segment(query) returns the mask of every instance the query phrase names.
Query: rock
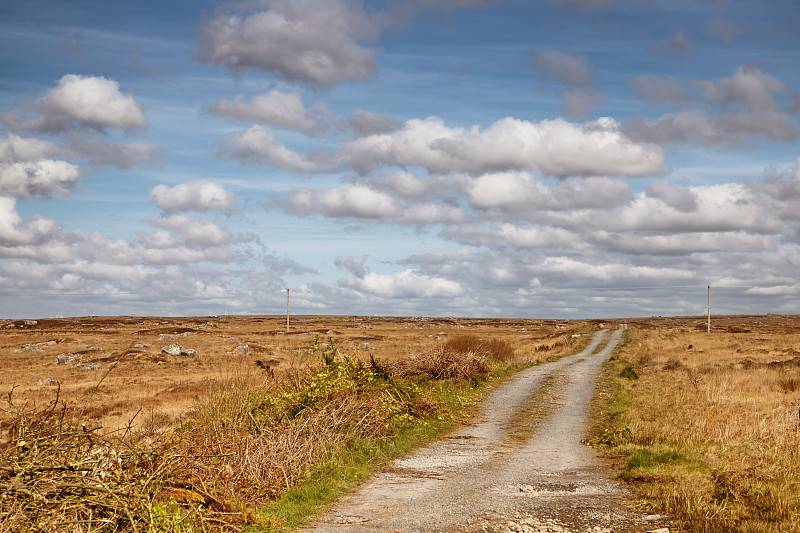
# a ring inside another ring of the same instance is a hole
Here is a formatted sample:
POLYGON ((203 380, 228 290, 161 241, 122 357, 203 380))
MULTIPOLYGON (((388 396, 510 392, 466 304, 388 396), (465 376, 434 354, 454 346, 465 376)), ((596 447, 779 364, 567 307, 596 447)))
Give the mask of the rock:
POLYGON ((660 528, 658 529, 652 530, 645 532, 648 533, 670 533, 670 532, 669 528, 660 528))
POLYGON ((57 344, 57 341, 51 340, 52 341, 47 341, 36 343, 26 344, 21 346, 21 349, 25 350, 36 351, 43 351, 43 348, 57 344))
POLYGON ((34 326, 38 324, 39 323, 35 320, 25 320, 24 323, 28 326, 34 326))
POLYGON ((171 344, 173 345, 166 346, 162 348, 161 352, 170 355, 192 357, 198 357, 198 352, 193 349, 188 349, 183 347, 178 344, 171 344))
POLYGON ((160 334, 158 338, 159 341, 175 341, 179 340, 180 336, 179 335, 169 334, 160 334))
POLYGON ((235 349, 235 353, 238 355, 247 355, 247 354, 250 350, 250 348, 248 344, 240 344, 242 345, 238 345, 235 349))
POLYGON ((173 345, 166 346, 162 348, 161 352, 170 355, 180 355, 182 347, 180 345, 176 344, 171 344, 173 345))
POLYGON ((67 354, 61 353, 63 354, 58 354, 57 359, 57 363, 61 365, 70 365, 83 358, 83 356, 79 354, 67 354))
POLYGON ((50 378, 43 378, 45 379, 40 379, 37 383, 38 386, 49 386, 54 384, 54 381, 50 378))
POLYGON ((99 370, 101 367, 99 365, 93 364, 82 364, 77 367, 83 370, 99 370))

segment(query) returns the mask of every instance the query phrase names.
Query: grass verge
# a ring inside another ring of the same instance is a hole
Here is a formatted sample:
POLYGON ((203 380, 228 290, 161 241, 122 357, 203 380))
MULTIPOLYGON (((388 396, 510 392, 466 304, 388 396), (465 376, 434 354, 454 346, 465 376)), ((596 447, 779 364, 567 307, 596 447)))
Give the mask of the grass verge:
POLYGON ((711 336, 692 330, 629 329, 627 341, 606 366, 601 389, 598 422, 589 444, 600 448, 617 467, 621 479, 629 482, 636 493, 636 505, 645 512, 667 514, 685 530, 709 533, 754 532, 800 532, 800 423, 798 419, 799 391, 786 386, 800 371, 794 360, 780 361, 781 347, 766 349, 761 345, 752 350, 740 336, 719 332, 711 336))

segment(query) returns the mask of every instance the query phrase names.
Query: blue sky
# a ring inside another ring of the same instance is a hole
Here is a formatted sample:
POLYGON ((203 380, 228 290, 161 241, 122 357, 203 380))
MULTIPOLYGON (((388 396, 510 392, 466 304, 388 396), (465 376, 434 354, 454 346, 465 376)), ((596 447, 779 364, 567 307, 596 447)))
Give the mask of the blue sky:
POLYGON ((378 1, 320 0, 182 1, 156 2, 0 0, 0 316, 277 314, 285 311, 286 288, 291 288, 293 312, 321 314, 539 317, 564 318, 704 314, 709 284, 714 313, 800 313, 800 5, 795 1, 452 0, 378 1))

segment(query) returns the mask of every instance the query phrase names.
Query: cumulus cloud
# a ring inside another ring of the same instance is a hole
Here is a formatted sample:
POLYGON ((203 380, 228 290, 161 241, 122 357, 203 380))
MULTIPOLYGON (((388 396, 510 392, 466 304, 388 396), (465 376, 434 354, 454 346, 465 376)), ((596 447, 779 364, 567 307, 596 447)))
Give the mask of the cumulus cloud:
POLYGON ((217 151, 217 156, 223 158, 251 164, 267 164, 293 171, 307 173, 324 173, 334 171, 336 167, 326 154, 320 153, 301 154, 288 149, 276 139, 274 131, 269 127, 258 125, 254 125, 244 131, 226 135, 221 139, 222 148, 217 151))
POLYGON ((19 162, 7 164, 0 163, 0 196, 7 196, 17 198, 50 197, 54 195, 67 195, 81 175, 79 168, 65 161, 57 160, 42 160, 34 162, 19 162))
POLYGON ((725 111, 714 116, 699 110, 689 110, 664 115, 654 120, 636 119, 626 122, 625 131, 631 138, 644 142, 664 144, 672 144, 696 142, 706 146, 735 144, 762 138, 778 142, 788 142, 796 139, 800 133, 797 124, 787 115, 776 109, 748 109, 725 111))
POLYGON ((581 56, 575 56, 556 51, 540 50, 533 51, 534 59, 534 67, 541 76, 548 79, 554 80, 564 85, 585 88, 591 84, 591 74, 585 58, 581 56))
POLYGON ((379 24, 364 12, 360 4, 341 0, 262 0, 241 5, 252 8, 246 12, 223 12, 201 26, 199 34, 200 58, 205 62, 223 65, 236 72, 252 69, 275 72, 288 80, 321 86, 330 86, 346 80, 363 80, 371 77, 375 70, 376 48, 364 44, 377 40, 379 24))
POLYGON ((43 159, 51 159, 59 156, 63 154, 64 150, 61 146, 53 142, 32 138, 23 138, 10 132, 5 139, 0 139, 0 163, 31 162, 43 159))
POLYGON ((221 99, 208 110, 214 114, 239 120, 271 125, 297 130, 312 135, 321 133, 332 126, 337 121, 328 107, 322 103, 318 103, 308 109, 304 107, 301 96, 295 92, 287 93, 272 89, 266 93, 252 96, 249 102, 245 101, 244 95, 235 95, 232 100, 221 99))
POLYGON ((465 190, 470 205, 482 209, 499 209, 512 212, 514 216, 520 216, 519 211, 544 210, 562 211, 592 208, 602 210, 615 208, 629 203, 634 199, 629 187, 625 182, 602 177, 566 181, 553 187, 549 187, 535 179, 532 175, 522 172, 485 174, 467 184, 465 190))
POLYGON ((400 207, 391 196, 363 185, 348 184, 330 190, 320 191, 309 189, 295 189, 289 192, 285 197, 272 199, 274 203, 285 211, 298 216, 323 216, 333 218, 384 219, 392 219, 401 213, 400 207))
POLYGON ((67 232, 58 222, 37 215, 27 220, 23 220, 16 211, 16 199, 0 196, 0 258, 7 258, 27 259, 44 262, 67 261, 71 259, 75 252, 74 247, 78 239, 74 233, 67 232))
POLYGON ((161 184, 150 190, 150 198, 164 211, 168 213, 187 211, 195 211, 206 212, 210 210, 219 210, 231 214, 235 209, 236 198, 233 192, 225 189, 221 184, 207 180, 200 180, 171 187, 161 184))
POLYGON ((658 180, 649 185, 645 192, 647 196, 661 200, 666 204, 682 212, 690 213, 696 211, 699 206, 696 194, 687 188, 679 184, 672 184, 665 180, 658 180))
POLYGON ((23 138, 14 134, 9 134, 6 139, 0 139, 0 196, 12 197, 20 199, 37 197, 48 198, 54 195, 67 195, 81 176, 80 168, 63 160, 49 159, 60 155, 65 151, 63 147, 51 142, 32 138, 23 138))
POLYGON ((373 113, 365 110, 356 109, 347 120, 348 125, 354 130, 362 135, 371 135, 389 133, 395 131, 401 127, 402 123, 390 115, 373 113))
POLYGON ((352 256, 346 257, 339 256, 336 259, 334 264, 349 271, 357 278, 362 278, 366 275, 365 262, 365 258, 352 256))
POLYGON ((664 169, 664 154, 654 144, 634 142, 621 132, 618 122, 609 118, 579 125, 559 119, 536 123, 510 118, 500 119, 484 130, 474 127, 469 130, 447 127, 440 118, 432 117, 424 120, 410 120, 395 132, 362 137, 346 143, 339 150, 340 157, 356 170, 364 174, 379 164, 418 165, 437 173, 460 172, 475 174, 517 169, 526 169, 556 176, 579 176, 610 175, 638 177, 660 174, 664 169))
POLYGON ((732 76, 720 79, 679 82, 673 79, 663 80, 646 76, 632 79, 631 84, 640 95, 656 101, 698 101, 706 109, 689 109, 663 115, 653 120, 641 118, 630 120, 625 125, 624 130, 631 138, 642 141, 660 143, 683 143, 695 141, 705 145, 720 145, 733 144, 763 138, 779 142, 789 142, 800 136, 800 128, 789 112, 777 105, 775 95, 788 92, 785 83, 755 68, 744 66, 738 68, 732 76))
POLYGON ((411 269, 407 269, 401 272, 392 274, 377 274, 370 272, 366 273, 361 277, 351 277, 339 281, 339 286, 364 294, 378 296, 385 298, 451 298, 459 296, 463 293, 463 288, 457 282, 439 277, 430 277, 411 269))
POLYGON ((345 184, 338 187, 320 191, 309 189, 293 189, 283 196, 273 195, 267 207, 277 208, 295 216, 308 217, 319 216, 336 219, 354 219, 364 222, 411 225, 425 225, 459 223, 467 221, 470 217, 460 206, 429 202, 407 203, 393 197, 386 192, 361 184, 345 184))
POLYGON ((217 246, 231 244, 235 239, 230 230, 211 221, 207 220, 180 214, 162 216, 151 219, 150 223, 155 227, 161 228, 172 232, 181 235, 185 243, 191 246, 217 246))
POLYGON ((34 116, 27 116, 14 112, 4 113, 3 120, 12 130, 18 130, 54 134, 77 129, 91 129, 103 132, 108 128, 117 128, 123 130, 137 130, 146 128, 148 124, 144 112, 142 104, 136 101, 133 95, 121 93, 118 82, 101 76, 84 76, 73 74, 67 74, 60 79, 57 87, 49 90, 42 96, 30 103, 30 107, 34 112, 34 116))

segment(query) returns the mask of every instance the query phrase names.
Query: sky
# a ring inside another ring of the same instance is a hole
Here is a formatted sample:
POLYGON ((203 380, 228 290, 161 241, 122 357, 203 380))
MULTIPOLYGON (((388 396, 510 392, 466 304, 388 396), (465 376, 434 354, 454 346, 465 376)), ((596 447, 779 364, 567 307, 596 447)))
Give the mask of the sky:
POLYGON ((710 287, 712 314, 800 313, 800 2, 733 0, 253 0, 241 1, 0 0, 0 318, 106 315, 191 316, 286 313, 288 288, 291 314, 553 318, 601 318, 706 314, 710 287))

